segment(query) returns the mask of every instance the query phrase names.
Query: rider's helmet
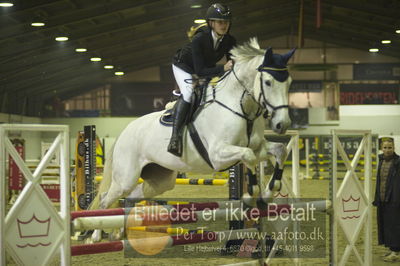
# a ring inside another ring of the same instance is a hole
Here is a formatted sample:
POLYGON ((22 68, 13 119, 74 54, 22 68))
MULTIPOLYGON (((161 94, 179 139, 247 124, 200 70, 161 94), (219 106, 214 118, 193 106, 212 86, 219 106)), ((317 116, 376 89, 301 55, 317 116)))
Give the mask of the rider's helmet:
POLYGON ((218 3, 214 3, 216 4, 212 4, 208 9, 206 13, 206 17, 207 21, 212 20, 226 20, 230 21, 232 19, 232 15, 228 6, 218 3))

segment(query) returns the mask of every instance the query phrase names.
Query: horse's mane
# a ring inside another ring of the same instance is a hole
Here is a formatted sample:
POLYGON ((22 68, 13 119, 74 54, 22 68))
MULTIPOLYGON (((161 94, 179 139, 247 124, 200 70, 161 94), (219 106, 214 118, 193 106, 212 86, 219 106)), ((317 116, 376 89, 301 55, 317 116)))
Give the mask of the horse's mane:
POLYGON ((244 62, 248 62, 255 57, 260 55, 264 55, 265 54, 265 50, 261 49, 260 48, 258 41, 256 37, 252 37, 248 42, 246 42, 242 45, 235 46, 230 52, 232 55, 231 57, 234 61, 239 63, 244 62))

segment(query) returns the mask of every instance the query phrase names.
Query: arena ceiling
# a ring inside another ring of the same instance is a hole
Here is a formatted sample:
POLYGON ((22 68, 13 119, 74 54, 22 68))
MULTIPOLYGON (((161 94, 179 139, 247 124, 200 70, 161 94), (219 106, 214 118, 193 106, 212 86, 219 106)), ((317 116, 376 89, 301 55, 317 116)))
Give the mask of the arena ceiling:
MULTIPOLYGON (((211 2, 202 0, 13 0, 14 6, 9 8, 0 7, 0 65, 1 69, 0 86, 0 112, 27 114, 31 113, 56 94, 62 99, 66 99, 106 83, 109 78, 114 76, 114 70, 120 69, 126 73, 148 67, 170 64, 173 52, 187 41, 185 32, 192 23, 194 18, 201 17, 211 2), (33 27, 29 24, 34 21, 45 21, 45 27, 33 27), (61 35, 69 38, 68 42, 56 42, 54 38, 61 35), (101 63, 94 63, 89 60, 94 55, 102 58, 101 63), (103 69, 104 64, 112 64, 117 68, 111 71, 103 69), (83 47, 89 50, 85 53, 76 53, 75 48, 83 47), (201 4, 201 8, 190 8, 194 4, 201 4)), ((316 28, 316 0, 304 0, 304 17, 303 32, 304 38, 313 39, 341 46, 365 50, 374 46, 380 48, 382 54, 400 58, 400 34, 395 35, 395 28, 400 29, 400 0, 320 0, 321 6, 322 22, 320 28, 316 28), (380 43, 382 39, 390 39, 393 43, 384 46, 380 43)), ((240 43, 255 35, 261 40, 282 36, 297 34, 301 0, 234 0, 221 2, 229 4, 234 16, 232 32, 240 43)))

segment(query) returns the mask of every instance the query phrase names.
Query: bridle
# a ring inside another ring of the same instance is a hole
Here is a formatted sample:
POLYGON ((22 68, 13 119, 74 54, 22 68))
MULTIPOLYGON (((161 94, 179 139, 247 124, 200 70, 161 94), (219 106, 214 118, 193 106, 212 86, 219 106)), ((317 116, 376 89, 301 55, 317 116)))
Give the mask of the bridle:
MULTIPOLYGON (((269 108, 273 110, 272 111, 271 118, 275 112, 280 109, 285 108, 289 108, 289 105, 281 105, 275 106, 270 103, 267 99, 264 92, 264 85, 262 81, 262 75, 260 75, 260 87, 259 102, 262 95, 262 104, 266 110, 268 105, 269 108)), ((261 73, 263 72, 274 71, 286 71, 288 70, 287 66, 286 68, 276 68, 260 66, 257 70, 261 73)))
POLYGON ((261 65, 257 69, 258 72, 260 72, 260 92, 258 98, 258 100, 253 96, 243 83, 237 76, 233 66, 232 70, 231 70, 237 80, 244 90, 244 91, 241 98, 241 108, 246 120, 247 116, 243 108, 243 99, 245 95, 245 94, 249 95, 258 106, 258 109, 256 113, 256 117, 252 120, 255 120, 262 112, 264 109, 266 112, 266 116, 264 113, 264 117, 268 117, 268 107, 273 110, 272 111, 271 117, 273 117, 274 113, 278 110, 284 108, 289 108, 289 105, 281 105, 275 106, 270 103, 267 99, 264 92, 264 85, 262 79, 262 72, 275 71, 286 71, 289 69, 285 68, 279 68, 265 67, 261 65))
MULTIPOLYGON (((243 83, 237 76, 233 64, 232 70, 221 77, 220 81, 224 79, 228 74, 232 73, 243 89, 243 92, 240 100, 240 104, 242 113, 238 112, 227 106, 223 103, 216 99, 216 86, 213 87, 213 98, 203 103, 206 104, 214 102, 227 109, 236 115, 246 120, 247 124, 247 128, 248 144, 249 144, 252 130, 254 122, 260 115, 264 113, 264 117, 268 117, 268 106, 272 111, 271 117, 273 117, 275 112, 280 109, 290 107, 287 105, 281 105, 275 106, 270 103, 267 99, 264 92, 264 88, 262 80, 262 75, 260 75, 260 92, 257 100, 254 96, 246 87, 243 83), (252 100, 256 103, 258 107, 255 113, 254 117, 251 117, 245 112, 243 102, 246 95, 251 97, 252 100)), ((259 73, 270 71, 287 71, 287 68, 277 68, 265 67, 261 65, 257 69, 259 73)))

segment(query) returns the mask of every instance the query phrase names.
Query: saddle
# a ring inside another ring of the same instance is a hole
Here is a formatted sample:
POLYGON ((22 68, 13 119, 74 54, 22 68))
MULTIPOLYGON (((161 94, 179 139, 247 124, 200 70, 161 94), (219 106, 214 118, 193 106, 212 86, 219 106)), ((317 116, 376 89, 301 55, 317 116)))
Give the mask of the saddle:
MULTIPOLYGON (((194 88, 194 92, 191 97, 191 104, 187 116, 186 121, 186 125, 195 120, 199 112, 195 112, 199 110, 199 108, 205 101, 206 92, 208 85, 214 86, 219 82, 220 77, 215 77, 211 79, 206 79, 200 80, 195 84, 194 88)), ((175 101, 167 104, 166 110, 161 116, 159 121, 163 125, 168 127, 172 127, 173 123, 173 114, 175 107, 175 101)))
MULTIPOLYGON (((208 79, 201 82, 198 82, 194 88, 194 92, 192 95, 192 99, 190 107, 186 119, 186 123, 189 133, 194 144, 199 153, 209 166, 214 169, 214 168, 209 158, 208 152, 203 144, 199 135, 193 123, 193 122, 201 111, 204 104, 208 86, 210 83, 213 87, 217 84, 221 77, 217 77, 212 79, 208 79)), ((160 118, 160 123, 165 126, 173 126, 173 117, 174 107, 171 107, 162 114, 160 118)))

